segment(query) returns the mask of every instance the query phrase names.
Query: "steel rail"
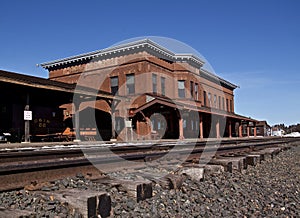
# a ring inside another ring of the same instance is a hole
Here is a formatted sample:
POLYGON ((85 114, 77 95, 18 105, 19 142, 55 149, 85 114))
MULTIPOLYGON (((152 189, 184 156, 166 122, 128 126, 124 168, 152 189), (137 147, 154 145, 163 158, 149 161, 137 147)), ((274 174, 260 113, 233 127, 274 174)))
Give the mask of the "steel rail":
POLYGON ((259 139, 241 140, 221 141, 199 141, 195 142, 189 141, 185 141, 180 144, 173 144, 169 142, 161 143, 154 143, 154 145, 141 147, 135 146, 129 146, 110 148, 111 152, 107 152, 107 148, 97 148, 86 146, 82 149, 68 150, 41 150, 26 152, 9 152, 0 154, 0 179, 2 183, 0 190, 19 188, 31 182, 36 178, 32 176, 26 180, 23 176, 36 174, 37 181, 42 179, 37 174, 49 174, 46 178, 52 180, 64 177, 64 171, 68 175, 72 169, 83 167, 92 167, 92 164, 100 164, 117 163, 120 158, 131 161, 145 161, 162 157, 171 151, 176 156, 187 155, 187 162, 193 158, 200 158, 203 152, 207 152, 208 154, 225 155, 223 154, 241 153, 279 145, 288 143, 299 142, 300 138, 277 138, 273 139, 259 139), (50 176, 51 172, 56 172, 58 170, 60 175, 54 174, 50 176), (10 184, 4 180, 9 178, 10 184), (14 184, 10 181, 15 178, 14 184))

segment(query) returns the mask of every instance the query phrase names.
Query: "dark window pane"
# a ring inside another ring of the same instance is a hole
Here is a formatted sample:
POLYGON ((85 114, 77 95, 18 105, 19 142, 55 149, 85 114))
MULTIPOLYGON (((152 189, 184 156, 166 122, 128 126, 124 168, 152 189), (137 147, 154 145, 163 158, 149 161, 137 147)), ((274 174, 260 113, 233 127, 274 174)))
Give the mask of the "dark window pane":
POLYGON ((118 77, 111 77, 110 81, 111 83, 111 92, 113 95, 117 95, 116 94, 118 91, 118 77))
POLYGON ((152 74, 152 79, 153 93, 155 93, 156 95, 157 91, 157 75, 156 74, 152 74))
POLYGON ((199 100, 198 91, 198 85, 199 84, 195 83, 195 100, 199 100))
POLYGON ((193 81, 190 81, 190 90, 191 98, 193 98, 194 94, 194 85, 193 81))
POLYGON ((126 75, 126 80, 127 94, 134 94, 135 92, 135 83, 134 74, 130 74, 126 75))
POLYGON ((161 77, 161 94, 164 95, 165 95, 165 78, 163 77, 161 77))

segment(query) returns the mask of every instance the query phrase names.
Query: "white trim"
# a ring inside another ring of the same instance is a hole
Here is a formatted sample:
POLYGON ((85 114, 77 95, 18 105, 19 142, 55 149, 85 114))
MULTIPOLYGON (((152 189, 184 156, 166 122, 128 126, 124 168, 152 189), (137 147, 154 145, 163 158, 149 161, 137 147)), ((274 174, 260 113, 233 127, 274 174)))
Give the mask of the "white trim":
POLYGON ((235 88, 239 88, 240 87, 236 85, 216 75, 212 73, 207 70, 203 69, 200 69, 201 73, 202 73, 210 77, 219 81, 221 82, 219 83, 224 83, 224 84, 229 86, 235 89, 235 88))
POLYGON ((134 42, 123 44, 105 49, 87 53, 62 59, 55 60, 50 62, 46 62, 39 65, 43 67, 44 68, 49 68, 65 64, 72 63, 77 61, 91 59, 95 57, 110 55, 122 52, 124 52, 136 49, 143 48, 148 48, 161 55, 165 56, 165 57, 175 61, 176 59, 181 58, 182 60, 191 61, 201 66, 204 65, 205 62, 200 59, 200 58, 195 56, 191 54, 176 54, 149 39, 145 39, 143 40, 139 40, 134 42))

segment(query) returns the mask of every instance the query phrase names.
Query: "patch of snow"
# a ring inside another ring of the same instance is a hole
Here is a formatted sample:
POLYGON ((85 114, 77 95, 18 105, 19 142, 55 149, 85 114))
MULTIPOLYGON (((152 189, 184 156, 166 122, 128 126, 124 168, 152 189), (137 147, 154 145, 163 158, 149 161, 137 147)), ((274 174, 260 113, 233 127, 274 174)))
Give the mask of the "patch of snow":
POLYGON ((298 132, 292 132, 292 133, 284 135, 284 137, 300 137, 300 133, 298 132))

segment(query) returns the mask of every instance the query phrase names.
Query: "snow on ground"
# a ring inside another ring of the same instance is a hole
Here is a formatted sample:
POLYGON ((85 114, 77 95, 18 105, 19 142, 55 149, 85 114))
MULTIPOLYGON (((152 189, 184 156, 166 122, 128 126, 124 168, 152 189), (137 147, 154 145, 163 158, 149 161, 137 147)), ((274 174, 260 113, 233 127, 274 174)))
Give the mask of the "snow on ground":
POLYGON ((298 132, 292 132, 292 133, 284 135, 284 137, 300 137, 300 133, 298 132))

